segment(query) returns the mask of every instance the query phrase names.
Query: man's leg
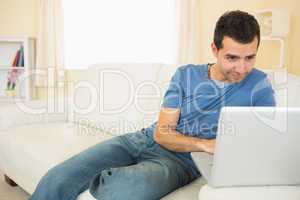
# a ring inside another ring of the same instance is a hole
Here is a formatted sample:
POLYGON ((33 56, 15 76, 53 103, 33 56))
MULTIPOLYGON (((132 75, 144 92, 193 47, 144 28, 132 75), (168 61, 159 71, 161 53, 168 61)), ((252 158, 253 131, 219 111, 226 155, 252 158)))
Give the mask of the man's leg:
POLYGON ((139 200, 157 200, 178 188, 190 182, 194 179, 177 161, 167 158, 159 158, 157 159, 151 159, 143 161, 135 165, 123 167, 106 169, 101 172, 98 176, 94 177, 93 181, 91 182, 90 189, 91 194, 98 200, 118 200, 122 199, 139 200))
POLYGON ((91 179, 96 174, 107 168, 124 166, 136 163, 131 155, 127 150, 127 145, 123 143, 122 139, 119 137, 114 138, 100 143, 76 155, 53 168, 42 178, 31 198, 31 200, 75 200, 79 194, 88 188, 91 179))

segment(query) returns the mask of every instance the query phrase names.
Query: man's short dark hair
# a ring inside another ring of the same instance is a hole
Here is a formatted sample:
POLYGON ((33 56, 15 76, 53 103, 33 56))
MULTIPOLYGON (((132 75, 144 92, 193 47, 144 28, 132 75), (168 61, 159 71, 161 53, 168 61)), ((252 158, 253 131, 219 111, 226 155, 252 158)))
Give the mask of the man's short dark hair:
POLYGON ((257 21, 254 17, 254 16, 249 14, 249 13, 238 10, 235 11, 233 11, 227 12, 220 17, 216 24, 214 35, 214 44, 216 45, 217 49, 221 49, 223 46, 222 47, 222 42, 224 37, 227 36, 240 43, 245 44, 249 43, 253 41, 256 36, 258 40, 258 45, 259 47, 260 39, 260 30, 259 25, 257 21))

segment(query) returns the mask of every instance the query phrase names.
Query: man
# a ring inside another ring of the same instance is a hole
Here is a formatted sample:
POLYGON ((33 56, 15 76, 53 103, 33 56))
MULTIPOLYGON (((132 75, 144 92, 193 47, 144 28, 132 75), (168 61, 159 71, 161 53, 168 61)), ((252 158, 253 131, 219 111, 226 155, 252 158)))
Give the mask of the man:
POLYGON ((188 65, 178 68, 171 81, 168 89, 165 94, 158 121, 151 126, 140 131, 119 136, 96 145, 58 165, 49 171, 40 182, 30 200, 75 200, 79 194, 89 188, 92 195, 98 200, 151 200, 158 199, 198 178, 200 174, 191 157, 189 152, 198 151, 204 151, 212 154, 214 150, 218 119, 221 107, 226 106, 275 106, 274 92, 264 73, 253 68, 260 40, 259 25, 253 16, 241 11, 231 11, 221 16, 216 25, 213 42, 211 46, 213 53, 217 60, 215 64, 193 65, 188 65))

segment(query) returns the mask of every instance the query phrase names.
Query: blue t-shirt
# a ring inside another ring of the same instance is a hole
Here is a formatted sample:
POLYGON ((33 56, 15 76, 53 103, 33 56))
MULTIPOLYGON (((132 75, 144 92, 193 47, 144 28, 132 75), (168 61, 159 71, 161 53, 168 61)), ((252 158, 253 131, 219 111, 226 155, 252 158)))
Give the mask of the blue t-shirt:
MULTIPOLYGON (((190 64, 178 68, 171 80, 168 88, 164 96, 162 107, 175 108, 180 108, 180 115, 176 129, 179 132, 185 135, 208 139, 212 139, 216 137, 218 122, 220 111, 223 106, 275 106, 274 91, 265 73, 255 68, 239 83, 225 83, 220 81, 212 80, 208 77, 208 64, 200 65, 194 65, 190 64)), ((175 153, 181 158, 191 160, 190 153, 175 153)), ((153 133, 155 129, 156 123, 147 128, 146 132, 153 137, 153 133)))

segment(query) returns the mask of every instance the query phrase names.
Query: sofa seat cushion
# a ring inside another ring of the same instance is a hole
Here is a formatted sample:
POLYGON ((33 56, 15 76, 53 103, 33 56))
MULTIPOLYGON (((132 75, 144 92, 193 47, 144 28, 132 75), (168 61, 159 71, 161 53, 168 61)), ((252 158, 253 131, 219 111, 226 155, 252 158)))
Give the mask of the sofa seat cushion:
MULTIPOLYGON (((21 186, 26 191, 31 194, 32 194, 41 177, 51 168, 61 162, 91 146, 114 136, 106 134, 95 129, 88 128, 74 123, 43 123, 41 124, 32 124, 11 128, 2 133, 1 132, 0 149, 0 164, 1 170, 21 186)), ((205 180, 200 178, 188 185, 170 194, 162 199, 187 199, 196 200, 201 186, 205 180)), ((77 200, 94 200, 87 190, 79 196, 77 200)))
POLYGON ((91 146, 111 137, 110 135, 95 131, 93 132, 89 131, 75 124, 69 123, 47 123, 43 124, 34 124, 21 126, 9 129, 1 133, 0 148, 0 164, 1 170, 9 176, 29 193, 32 193, 41 177, 51 168, 59 163, 91 146))
MULTIPOLYGON (((171 193, 161 199, 162 200, 187 200, 185 199, 192 200, 198 200, 198 194, 200 189, 205 183, 205 179, 203 178, 199 178, 191 183, 171 193)), ((88 191, 87 189, 86 191, 82 193, 78 196, 77 200, 96 200, 88 191)))
POLYGON ((300 200, 300 186, 275 186, 253 187, 239 187, 217 188, 213 188, 206 185, 201 188, 199 195, 199 200, 241 200, 241 199, 246 200, 254 200, 252 199, 259 200, 300 200))

